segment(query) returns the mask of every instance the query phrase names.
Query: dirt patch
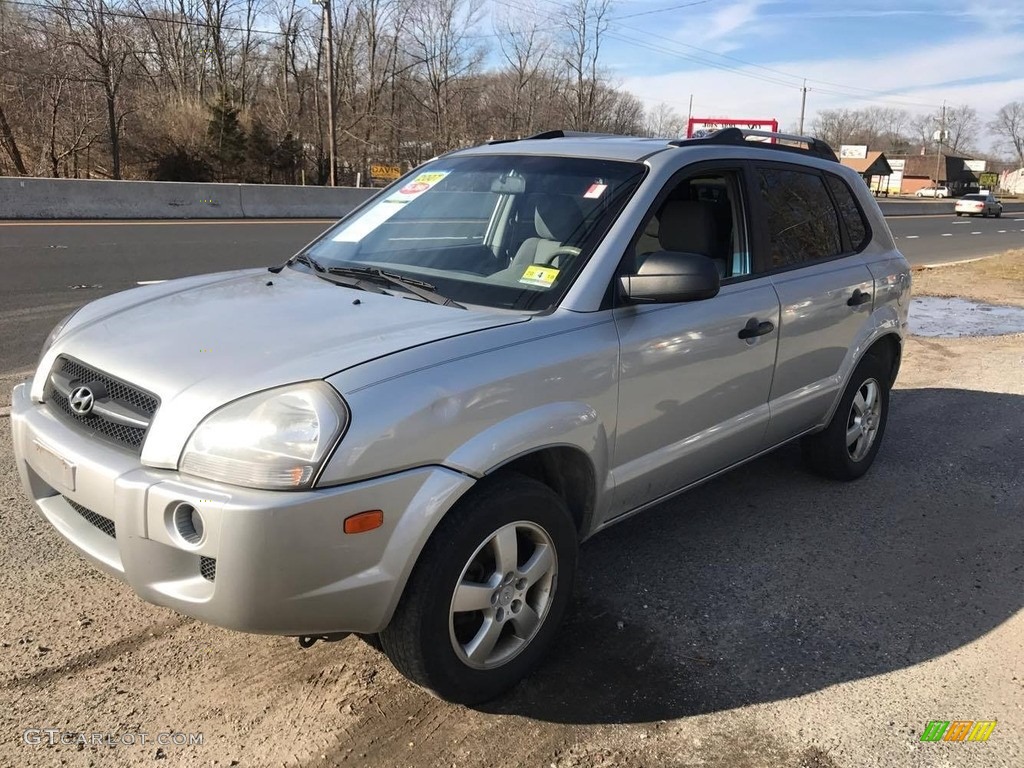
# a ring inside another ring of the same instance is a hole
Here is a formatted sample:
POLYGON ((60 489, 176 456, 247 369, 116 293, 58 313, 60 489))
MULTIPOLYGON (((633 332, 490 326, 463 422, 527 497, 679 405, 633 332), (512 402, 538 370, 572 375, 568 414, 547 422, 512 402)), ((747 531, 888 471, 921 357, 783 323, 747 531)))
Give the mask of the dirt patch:
POLYGON ((913 274, 913 295, 918 296, 927 295, 949 297, 957 296, 994 304, 1024 306, 1024 249, 1018 249, 998 255, 964 263, 933 267, 915 267, 913 274))
MULTIPOLYGON (((908 338, 885 443, 872 471, 857 484, 828 483, 801 470, 796 448, 782 449, 596 537, 583 547, 577 599, 552 654, 537 672, 507 696, 476 710, 449 705, 408 684, 379 653, 355 638, 300 651, 293 640, 230 633, 141 602, 126 587, 92 568, 31 509, 15 478, 8 421, 0 418, 0 711, 0 765, 329 767, 380 766, 487 768, 518 766, 661 768, 853 768, 857 766, 1001 768, 1024 765, 1023 693, 1018 662, 1024 638, 1023 526, 1024 345, 1020 336, 954 339, 908 338), (922 744, 919 734, 931 718, 998 718, 999 726, 987 744, 922 744), (203 736, 201 744, 139 743, 136 735, 172 733, 203 736), (94 734, 122 737, 118 743, 79 743, 94 734), (56 729, 59 739, 51 747, 39 729, 56 729)), ((963 295, 997 304, 1024 303, 1024 250, 974 263, 915 272, 915 294, 963 295)), ((0 377, 5 396, 18 377, 0 377)))

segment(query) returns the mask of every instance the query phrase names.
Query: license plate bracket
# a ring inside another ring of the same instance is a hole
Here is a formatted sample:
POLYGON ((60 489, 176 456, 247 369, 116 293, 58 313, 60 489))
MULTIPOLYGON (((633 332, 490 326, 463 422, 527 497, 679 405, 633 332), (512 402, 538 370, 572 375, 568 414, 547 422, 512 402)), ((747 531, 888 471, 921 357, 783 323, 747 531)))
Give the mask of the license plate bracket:
POLYGON ((34 439, 34 457, 33 465, 44 478, 52 483, 58 483, 67 490, 75 491, 76 465, 64 458, 57 451, 34 439))

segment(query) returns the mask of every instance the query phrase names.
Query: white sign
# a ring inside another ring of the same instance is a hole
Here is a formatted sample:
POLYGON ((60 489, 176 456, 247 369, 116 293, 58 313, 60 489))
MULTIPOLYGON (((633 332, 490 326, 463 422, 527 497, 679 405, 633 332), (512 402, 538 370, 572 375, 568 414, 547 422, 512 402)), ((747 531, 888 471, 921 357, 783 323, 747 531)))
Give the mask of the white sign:
POLYGON ((840 158, 857 159, 866 159, 868 149, 867 145, 841 145, 840 150, 840 158))
POLYGON ((966 168, 976 173, 981 173, 986 171, 987 161, 983 160, 966 160, 964 163, 966 168))
POLYGON ((888 162, 891 169, 895 172, 902 172, 905 168, 906 159, 889 159, 888 162))

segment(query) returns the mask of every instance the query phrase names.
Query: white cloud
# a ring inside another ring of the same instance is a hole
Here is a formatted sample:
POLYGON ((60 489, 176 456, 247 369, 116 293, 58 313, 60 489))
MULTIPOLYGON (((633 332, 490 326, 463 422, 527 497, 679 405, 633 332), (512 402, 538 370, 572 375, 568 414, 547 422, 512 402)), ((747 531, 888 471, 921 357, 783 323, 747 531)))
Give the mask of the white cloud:
POLYGON ((687 16, 687 21, 673 31, 672 39, 685 42, 700 41, 701 46, 720 53, 725 53, 741 48, 744 39, 761 36, 767 33, 768 29, 762 18, 761 10, 769 4, 769 0, 738 0, 724 5, 714 4, 710 13, 696 13, 687 16))
MULTIPOLYGON (((1005 103, 1024 98, 1024 35, 975 35, 915 49, 895 50, 887 55, 866 52, 864 56, 833 59, 772 62, 770 68, 808 78, 807 128, 817 110, 840 107, 860 107, 875 104, 901 107, 915 113, 933 111, 945 100, 951 105, 966 103, 977 109, 984 123, 1005 103), (973 51, 993 51, 993 55, 974 56, 973 51), (869 92, 898 91, 890 95, 869 92), (976 79, 983 82, 964 83, 976 79)), ((799 80, 789 87, 755 78, 785 79, 761 69, 720 62, 740 71, 700 66, 654 76, 624 77, 621 84, 651 106, 664 101, 685 115, 690 93, 694 96, 694 115, 702 117, 777 118, 784 130, 796 126, 800 108, 799 80)))

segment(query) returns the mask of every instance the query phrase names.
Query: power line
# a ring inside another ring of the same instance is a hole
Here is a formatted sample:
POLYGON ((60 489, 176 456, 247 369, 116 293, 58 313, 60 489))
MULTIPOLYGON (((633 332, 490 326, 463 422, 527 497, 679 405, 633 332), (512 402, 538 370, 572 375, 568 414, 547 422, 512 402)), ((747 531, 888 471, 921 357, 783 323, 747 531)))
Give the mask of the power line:
POLYGON ((713 0, 695 0, 695 1, 663 8, 621 15, 612 16, 608 18, 609 21, 626 19, 649 15, 658 14, 705 4, 713 0))

